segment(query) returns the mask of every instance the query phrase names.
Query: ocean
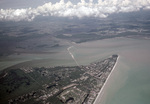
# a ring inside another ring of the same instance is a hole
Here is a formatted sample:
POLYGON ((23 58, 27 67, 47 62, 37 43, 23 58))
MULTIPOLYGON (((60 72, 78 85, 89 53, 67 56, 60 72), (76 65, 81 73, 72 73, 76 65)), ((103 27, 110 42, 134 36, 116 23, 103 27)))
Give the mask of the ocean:
POLYGON ((105 87, 103 93, 102 91, 102 96, 97 103, 98 104, 149 104, 150 102, 150 98, 149 100, 150 94, 150 45, 150 41, 142 39, 143 40, 138 39, 124 38, 117 38, 113 39, 109 39, 95 42, 87 43, 82 44, 81 46, 86 47, 86 49, 92 49, 90 50, 85 50, 90 54, 94 54, 92 55, 88 55, 89 59, 95 59, 101 56, 101 60, 105 55, 106 57, 109 55, 115 53, 113 54, 117 54, 121 57, 119 59, 116 67, 105 87), (96 52, 100 52, 99 54, 96 52))

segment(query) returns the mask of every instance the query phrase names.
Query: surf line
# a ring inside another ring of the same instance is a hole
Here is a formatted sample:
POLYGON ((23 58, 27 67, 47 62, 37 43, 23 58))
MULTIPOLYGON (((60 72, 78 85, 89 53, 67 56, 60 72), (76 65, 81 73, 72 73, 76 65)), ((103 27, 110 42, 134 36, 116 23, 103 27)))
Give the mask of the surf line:
POLYGON ((67 49, 73 60, 74 60, 77 65, 78 67, 79 65, 74 56, 70 51, 70 49, 74 46, 71 46, 68 48, 67 49))
POLYGON ((110 77, 115 69, 118 62, 120 56, 118 56, 115 64, 113 67, 113 68, 108 76, 101 89, 100 90, 100 91, 97 96, 94 102, 92 103, 95 104, 102 104, 97 102, 102 100, 101 99, 104 93, 103 91, 106 85, 107 84, 110 77), (98 99, 99 99, 99 100, 98 101, 98 99))

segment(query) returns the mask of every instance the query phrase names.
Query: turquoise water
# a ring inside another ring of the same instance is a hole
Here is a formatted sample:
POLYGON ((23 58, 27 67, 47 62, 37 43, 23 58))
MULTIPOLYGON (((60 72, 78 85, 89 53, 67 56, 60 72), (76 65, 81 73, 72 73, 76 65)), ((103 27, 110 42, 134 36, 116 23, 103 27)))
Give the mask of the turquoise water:
MULTIPOLYGON (((106 102, 103 104, 150 104, 150 98, 149 100, 150 94, 150 65, 148 64, 144 64, 144 62, 138 63, 137 61, 137 64, 127 63, 129 69, 128 69, 127 73, 121 73, 123 76, 118 77, 122 79, 125 78, 125 81, 123 82, 123 86, 117 89, 116 91, 109 95, 109 91, 110 93, 112 89, 111 88, 107 89, 106 93, 108 93, 108 95, 106 99, 105 98, 106 102)), ((121 83, 119 82, 115 82, 114 80, 115 87, 121 83)), ((119 67, 117 70, 121 70, 119 67)), ((113 84, 110 86, 113 87, 113 84)), ((126 70, 125 68, 124 70, 126 70)))

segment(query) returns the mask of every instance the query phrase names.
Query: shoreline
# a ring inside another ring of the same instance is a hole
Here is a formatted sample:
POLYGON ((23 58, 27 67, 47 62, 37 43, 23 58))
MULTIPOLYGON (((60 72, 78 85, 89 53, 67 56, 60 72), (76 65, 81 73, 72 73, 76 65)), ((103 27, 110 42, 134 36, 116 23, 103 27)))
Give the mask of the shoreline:
POLYGON ((96 99, 95 99, 93 104, 97 104, 98 103, 97 100, 100 99, 102 98, 100 97, 102 97, 104 92, 103 91, 106 85, 106 84, 109 80, 109 79, 113 72, 116 67, 116 66, 118 62, 118 60, 120 56, 118 54, 118 57, 114 66, 112 70, 108 76, 104 84, 100 90, 100 91, 97 96, 96 99), (103 92, 103 93, 102 94, 102 92, 103 92))

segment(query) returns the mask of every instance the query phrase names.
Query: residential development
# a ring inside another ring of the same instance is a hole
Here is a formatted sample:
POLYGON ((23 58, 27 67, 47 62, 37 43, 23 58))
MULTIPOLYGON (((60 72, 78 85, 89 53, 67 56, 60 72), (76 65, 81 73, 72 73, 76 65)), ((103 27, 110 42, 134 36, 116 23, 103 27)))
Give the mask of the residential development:
POLYGON ((88 65, 72 66, 67 66, 45 67, 36 67, 38 68, 32 67, 23 67, 16 69, 7 69, 1 72, 0 75, 0 100, 2 103, 9 104, 34 104, 32 103, 41 104, 93 104, 98 94, 103 86, 105 82, 112 70, 117 61, 118 55, 112 55, 112 56, 106 59, 99 61, 99 60, 88 65))

